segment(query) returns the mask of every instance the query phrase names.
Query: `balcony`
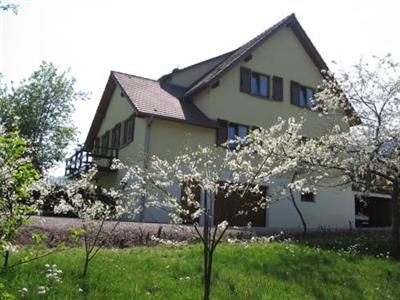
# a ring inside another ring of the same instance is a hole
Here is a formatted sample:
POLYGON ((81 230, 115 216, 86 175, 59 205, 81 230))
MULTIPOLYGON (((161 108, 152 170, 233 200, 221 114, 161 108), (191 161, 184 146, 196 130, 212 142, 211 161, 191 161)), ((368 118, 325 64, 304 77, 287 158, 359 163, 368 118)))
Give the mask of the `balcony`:
POLYGON ((96 165, 99 171, 107 172, 111 172, 111 166, 113 159, 118 158, 118 149, 114 148, 95 147, 92 151, 88 151, 84 149, 76 150, 75 154, 66 160, 65 175, 67 177, 73 177, 78 175, 82 172, 88 171, 93 165, 96 165))

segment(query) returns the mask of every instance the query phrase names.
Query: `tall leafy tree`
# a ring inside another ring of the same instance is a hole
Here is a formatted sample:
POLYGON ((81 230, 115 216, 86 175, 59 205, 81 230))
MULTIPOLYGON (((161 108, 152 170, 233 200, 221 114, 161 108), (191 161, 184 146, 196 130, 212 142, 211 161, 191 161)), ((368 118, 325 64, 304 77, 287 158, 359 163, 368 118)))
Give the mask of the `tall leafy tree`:
POLYGON ((30 141, 30 147, 32 151, 32 162, 37 170, 42 172, 50 168, 57 162, 63 160, 68 144, 75 139, 77 131, 76 127, 72 123, 72 114, 74 111, 74 102, 78 100, 86 98, 86 93, 76 90, 76 80, 70 76, 69 71, 60 72, 54 64, 43 61, 38 70, 32 73, 30 77, 21 81, 18 87, 11 87, 10 91, 3 91, 0 103, 1 110, 0 115, 0 119, 9 127, 18 119, 17 126, 21 136, 30 141))

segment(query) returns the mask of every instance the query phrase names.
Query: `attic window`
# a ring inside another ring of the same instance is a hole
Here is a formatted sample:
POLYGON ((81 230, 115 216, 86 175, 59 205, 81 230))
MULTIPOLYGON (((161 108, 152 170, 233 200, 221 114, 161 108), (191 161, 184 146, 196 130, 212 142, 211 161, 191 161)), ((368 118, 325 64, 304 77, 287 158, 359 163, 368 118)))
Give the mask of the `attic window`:
POLYGON ((240 91, 246 93, 253 95, 258 96, 265 98, 269 98, 270 94, 270 76, 262 73, 255 72, 247 68, 242 67, 240 70, 240 91))
POLYGON ((269 97, 269 76, 262 74, 254 72, 252 72, 251 77, 251 94, 260 96, 265 97, 269 97))
POLYGON ((306 86, 303 86, 298 83, 294 81, 291 81, 291 104, 296 105, 300 107, 311 108, 313 105, 314 89, 306 86))

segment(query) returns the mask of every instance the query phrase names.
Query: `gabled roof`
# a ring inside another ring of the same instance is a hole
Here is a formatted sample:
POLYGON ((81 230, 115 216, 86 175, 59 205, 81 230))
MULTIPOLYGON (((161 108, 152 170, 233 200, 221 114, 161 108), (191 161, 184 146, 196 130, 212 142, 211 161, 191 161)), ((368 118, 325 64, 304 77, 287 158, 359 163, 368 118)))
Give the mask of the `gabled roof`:
POLYGON ((291 14, 265 31, 234 51, 223 61, 189 88, 182 97, 186 98, 194 94, 203 88, 210 86, 214 83, 237 63, 249 56, 254 50, 279 30, 285 27, 290 27, 312 60, 319 70, 327 70, 328 68, 326 64, 299 23, 294 14, 291 14))
POLYGON ((173 69, 172 72, 169 73, 164 75, 157 80, 161 81, 165 81, 175 74, 178 74, 186 71, 200 66, 214 61, 225 61, 225 59, 229 57, 232 53, 236 51, 238 49, 234 49, 236 50, 230 51, 225 53, 199 62, 185 67, 181 69, 177 68, 173 69))
POLYGON ((185 92, 182 88, 168 84, 163 84, 158 81, 115 71, 111 71, 110 75, 89 131, 85 144, 88 149, 92 147, 94 140, 97 135, 106 112, 115 88, 118 85, 126 96, 137 116, 143 117, 152 116, 158 118, 191 124, 199 126, 215 128, 217 124, 211 120, 192 103, 187 101, 181 101, 178 97, 185 92))
POLYGON ((135 109, 141 116, 152 115, 161 118, 170 119, 207 127, 215 127, 215 123, 208 119, 193 103, 180 101, 178 97, 183 92, 181 88, 176 86, 165 84, 165 87, 158 81, 123 73, 113 71, 112 74, 116 81, 133 105, 135 109))
POLYGON ((291 14, 265 31, 237 49, 179 70, 174 70, 172 73, 162 76, 158 81, 124 73, 112 71, 90 129, 85 144, 90 149, 100 127, 113 93, 115 86, 119 85, 132 105, 137 115, 144 117, 149 116, 202 126, 216 128, 217 124, 211 120, 190 101, 185 101, 186 99, 205 88, 211 86, 218 81, 221 77, 238 63, 251 55, 254 50, 282 28, 287 27, 291 28, 293 32, 306 51, 313 62, 319 70, 328 70, 328 67, 303 29, 294 14, 291 14), (176 72, 184 72, 189 69, 219 59, 222 61, 212 68, 190 86, 185 88, 168 83, 169 78, 176 72))

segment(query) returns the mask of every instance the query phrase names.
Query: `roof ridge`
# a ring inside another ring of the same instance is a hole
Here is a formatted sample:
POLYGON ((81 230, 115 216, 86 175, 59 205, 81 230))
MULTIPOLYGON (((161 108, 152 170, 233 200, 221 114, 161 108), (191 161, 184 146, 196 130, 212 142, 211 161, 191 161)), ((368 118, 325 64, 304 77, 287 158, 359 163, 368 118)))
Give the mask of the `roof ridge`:
POLYGON ((150 81, 157 82, 159 81, 154 79, 141 76, 127 73, 113 70, 111 70, 111 73, 116 73, 124 75, 131 76, 142 79, 148 80, 150 81))
POLYGON ((183 68, 179 69, 180 68, 174 69, 175 71, 170 72, 161 76, 158 80, 160 80, 165 77, 173 74, 179 72, 184 71, 191 68, 195 67, 201 64, 209 62, 218 58, 220 58, 224 56, 228 56, 238 49, 236 49, 212 57, 198 62, 187 66, 183 68))
POLYGON ((251 50, 255 48, 273 33, 280 28, 286 24, 286 26, 294 22, 299 24, 294 13, 292 13, 271 26, 261 33, 247 42, 243 44, 235 50, 224 60, 205 74, 198 80, 189 87, 183 97, 189 97, 195 92, 200 89, 205 85, 212 81, 217 79, 230 69, 233 64, 248 54, 251 50), (217 73, 211 78, 207 80, 207 76, 214 72, 217 73), (218 70, 224 63, 228 64, 224 67, 223 67, 218 70))

